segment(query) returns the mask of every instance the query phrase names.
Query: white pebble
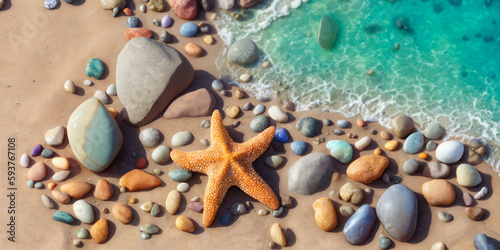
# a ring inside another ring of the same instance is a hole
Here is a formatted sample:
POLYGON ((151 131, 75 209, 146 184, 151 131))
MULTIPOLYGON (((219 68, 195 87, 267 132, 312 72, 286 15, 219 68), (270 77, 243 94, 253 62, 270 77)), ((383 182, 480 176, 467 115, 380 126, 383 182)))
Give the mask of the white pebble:
POLYGON ((249 74, 245 73, 246 74, 242 74, 239 78, 241 83, 247 83, 251 80, 252 76, 249 74))
POLYGON ((209 146, 209 141, 206 139, 200 139, 200 143, 204 145, 205 146, 209 146))
POLYGON ((94 99, 95 98, 99 100, 104 104, 108 104, 109 103, 108 98, 105 92, 100 90, 97 90, 94 95, 94 99))
POLYGON ((48 145, 55 146, 62 144, 64 137, 64 127, 60 126, 58 126, 56 127, 48 130, 45 134, 45 139, 48 145))
POLYGON ((116 85, 114 84, 110 84, 112 85, 109 85, 106 91, 107 94, 111 96, 116 96, 117 92, 116 89, 116 85))
POLYGON ((488 190, 486 186, 483 186, 479 192, 473 197, 477 200, 484 198, 488 193, 488 190))
POLYGON ((71 173, 71 171, 69 170, 63 170, 65 171, 60 171, 56 173, 52 176, 52 179, 57 182, 59 182, 63 181, 67 179, 71 173))
POLYGON ((178 184, 177 189, 179 192, 183 193, 188 192, 190 188, 189 184, 185 182, 182 182, 178 184))
POLYGON ((196 202, 199 201, 199 197, 197 196, 193 197, 191 200, 192 202, 196 202))
POLYGON ((85 80, 84 83, 85 86, 91 86, 92 84, 93 83, 89 80, 85 80))
POLYGON ((64 88, 67 92, 71 93, 75 93, 76 91, 76 87, 73 81, 69 80, 67 80, 64 84, 64 88))
POLYGON ((146 12, 146 5, 142 4, 140 7, 140 11, 144 13, 146 12))
POLYGON ((25 153, 21 156, 20 160, 20 164, 21 166, 26 168, 27 167, 28 167, 30 160, 29 156, 25 153))
POLYGON ((261 209, 258 211, 258 215, 263 216, 267 215, 268 213, 269 212, 265 209, 261 209))

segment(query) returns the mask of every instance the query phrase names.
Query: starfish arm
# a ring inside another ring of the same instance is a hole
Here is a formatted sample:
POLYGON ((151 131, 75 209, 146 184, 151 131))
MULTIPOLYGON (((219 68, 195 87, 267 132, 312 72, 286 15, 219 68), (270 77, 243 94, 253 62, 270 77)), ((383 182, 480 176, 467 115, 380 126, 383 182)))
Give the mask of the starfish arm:
POLYGON ((229 180, 229 178, 225 178, 224 174, 220 174, 217 176, 209 176, 208 182, 206 187, 205 194, 203 210, 203 224, 206 228, 210 226, 214 220, 219 207, 222 202, 225 195, 226 195, 227 191, 233 184, 229 180))
POLYGON ((212 147, 216 148, 222 151, 226 152, 230 151, 230 149, 231 145, 235 144, 231 137, 229 135, 225 127, 224 128, 222 117, 219 111, 217 109, 213 112, 212 116, 210 130, 211 141, 212 147))
POLYGON ((267 150, 271 142, 274 137, 275 129, 274 127, 269 127, 257 136, 245 142, 240 144, 238 143, 235 149, 237 157, 236 157, 239 162, 243 165, 248 166, 267 150))
POLYGON ((266 182, 251 168, 251 171, 246 170, 244 173, 240 171, 236 172, 237 185, 240 189, 250 196, 254 198, 260 202, 275 210, 279 208, 279 203, 277 198, 275 194, 266 182))
POLYGON ((170 156, 172 160, 183 168, 192 171, 207 174, 207 168, 210 164, 211 154, 211 150, 207 149, 205 150, 186 152, 175 150, 171 150, 170 156))

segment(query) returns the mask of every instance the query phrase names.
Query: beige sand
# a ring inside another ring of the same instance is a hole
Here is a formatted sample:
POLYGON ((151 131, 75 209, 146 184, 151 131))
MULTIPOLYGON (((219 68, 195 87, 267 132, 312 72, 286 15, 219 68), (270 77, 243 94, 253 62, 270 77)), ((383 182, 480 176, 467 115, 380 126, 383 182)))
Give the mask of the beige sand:
MULTIPOLYGON (((315 224, 312 203, 318 198, 328 195, 331 190, 337 190, 349 180, 345 173, 346 165, 335 162, 336 171, 341 175, 321 191, 309 196, 303 196, 290 192, 287 187, 287 170, 299 157, 291 152, 289 143, 285 144, 285 152, 278 153, 286 158, 285 164, 277 170, 266 167, 261 156, 254 164, 256 170, 269 184, 276 194, 292 195, 296 200, 296 207, 285 211, 283 218, 256 215, 258 210, 266 207, 235 188, 230 189, 212 226, 208 228, 201 226, 202 215, 186 209, 186 202, 196 195, 203 198, 207 177, 196 173, 189 183, 193 187, 184 196, 180 210, 175 216, 164 212, 165 197, 177 184, 169 179, 166 173, 179 167, 171 161, 163 166, 157 166, 149 160, 152 149, 144 149, 137 140, 139 129, 130 127, 118 121, 125 139, 121 152, 111 166, 103 173, 93 173, 77 162, 65 138, 63 145, 52 148, 44 140, 45 131, 59 125, 65 126, 72 111, 83 101, 93 96, 96 90, 104 90, 115 80, 116 58, 126 41, 123 37, 127 17, 123 15, 113 19, 110 11, 103 10, 96 1, 75 0, 75 6, 63 3, 58 9, 49 11, 43 8, 43 1, 7 1, 0 12, 1 33, 0 38, 0 101, 2 109, 0 139, 1 169, 0 206, 1 244, 3 249, 35 248, 40 249, 70 249, 77 229, 84 227, 90 229, 91 225, 76 223, 68 225, 51 220, 52 214, 57 211, 73 213, 71 205, 58 204, 55 211, 43 207, 40 198, 41 194, 51 195, 47 188, 40 190, 26 188, 26 170, 18 165, 16 172, 16 243, 7 241, 7 225, 9 221, 6 177, 7 138, 14 136, 16 140, 17 165, 21 153, 29 153, 36 144, 41 143, 44 147, 51 148, 59 155, 71 158, 71 175, 69 181, 82 180, 95 184, 102 177, 114 184, 115 194, 110 201, 98 201, 89 194, 84 199, 94 206, 96 219, 104 217, 110 221, 110 235, 105 244, 98 245, 91 239, 82 240, 84 249, 137 249, 146 247, 152 249, 266 249, 271 239, 268 232, 271 225, 278 221, 286 231, 288 245, 294 249, 343 249, 351 247, 341 232, 347 219, 339 215, 339 226, 332 232, 324 232, 315 224), (145 170, 151 172, 156 168, 163 170, 163 185, 151 191, 119 194, 117 184, 121 175, 134 168, 135 160, 130 155, 135 151, 141 157, 147 157, 151 164, 145 170), (135 209, 134 220, 128 225, 123 225, 110 215, 101 213, 103 208, 111 209, 116 202, 126 202, 129 197, 136 197, 139 202, 131 206, 135 209), (236 201, 251 201, 254 207, 250 213, 237 217, 229 226, 221 226, 217 220, 236 201), (94 86, 84 86, 86 64, 91 57, 99 57, 107 66, 104 80, 93 80, 94 86), (192 233, 179 232, 174 225, 175 219, 180 213, 196 221, 196 231, 192 233), (150 222, 160 227, 162 231, 148 240, 141 240, 139 226, 150 222), (160 217, 155 218, 139 209, 141 203, 152 200, 163 207, 160 217), (67 79, 73 80, 79 88, 75 95, 64 92, 63 85, 67 79)), ((419 200, 419 220, 416 234, 408 243, 396 242, 396 249, 429 249, 432 244, 438 241, 445 243, 449 249, 473 249, 473 237, 480 232, 500 239, 498 197, 495 193, 500 187, 497 174, 485 162, 476 167, 482 172, 483 184, 469 190, 457 185, 454 172, 447 179, 454 184, 458 199, 449 207, 429 207, 420 192, 422 183, 429 180, 419 174, 410 177, 402 172, 402 164, 406 159, 418 157, 404 154, 400 148, 395 152, 384 152, 391 160, 387 171, 404 178, 402 183, 414 191, 419 200), (485 200, 478 201, 478 205, 489 210, 480 222, 468 220, 461 197, 463 192, 476 193, 484 184, 491 190, 485 200), (437 212, 441 210, 454 214, 454 221, 447 223, 437 220, 437 212)), ((207 51, 207 55, 201 58, 188 57, 196 71, 195 82, 189 90, 208 87, 218 74, 213 61, 223 48, 222 40, 215 35, 216 44, 209 46, 204 44, 200 35, 194 38, 184 38, 179 35, 179 28, 183 22, 168 9, 176 23, 167 30, 177 38, 170 45, 182 52, 187 41, 197 43, 207 51)), ((200 127, 200 122, 208 117, 172 120, 160 118, 142 128, 153 127, 159 129, 165 137, 163 144, 170 146, 170 137, 181 130, 192 131, 195 141, 179 150, 192 150, 205 148, 198 140, 209 137, 209 130, 200 127)), ((304 140, 312 145, 310 152, 329 153, 324 144, 314 145, 313 140, 297 133, 294 122, 304 116, 311 116, 319 119, 328 118, 334 121, 341 119, 341 115, 312 111, 308 112, 290 112, 291 121, 277 126, 284 127, 291 133, 293 140, 304 140)), ((242 125, 232 128, 233 119, 225 117, 224 122, 235 141, 246 141, 257 134, 248 129, 254 115, 250 112, 244 112, 238 119, 242 125)), ((136 0, 135 5, 129 0, 129 6, 145 27, 153 30, 157 40, 162 28, 153 26, 152 20, 167 14, 151 12, 144 14, 138 10, 142 1, 136 0)), ((375 193, 366 195, 362 203, 375 207, 377 200, 389 185, 378 180, 369 185, 354 184, 360 187, 371 187, 375 193)), ((238 101, 230 95, 223 97, 213 91, 217 98, 217 108, 222 109, 229 105, 243 106, 247 102, 258 103, 250 97, 238 101)), ((362 247, 368 249, 378 249, 378 236, 386 231, 378 224, 362 247)), ((322 135, 326 140, 341 139, 353 144, 357 139, 348 139, 346 135, 336 136, 331 133, 336 126, 322 128, 322 135)), ((384 130, 378 123, 370 123, 367 130, 356 127, 344 130, 362 136, 369 135, 369 129, 384 130)), ((386 143, 376 134, 369 148, 360 152, 355 152, 355 156, 371 154, 376 147, 386 143)), ((120 110, 122 106, 117 97, 112 97, 112 103, 106 106, 120 110)), ((46 186, 55 168, 48 163, 51 169, 43 182, 46 186)), ((343 204, 350 204, 333 197, 336 210, 343 204)), ((205 13, 201 13, 196 21, 206 20, 205 13)), ((270 148, 263 156, 276 153, 270 148)), ((355 118, 347 119, 355 124, 355 118)), ((268 107, 275 103, 264 103, 268 107)), ((234 86, 228 93, 234 93, 234 86)), ((434 160, 434 152, 429 154, 434 160)))

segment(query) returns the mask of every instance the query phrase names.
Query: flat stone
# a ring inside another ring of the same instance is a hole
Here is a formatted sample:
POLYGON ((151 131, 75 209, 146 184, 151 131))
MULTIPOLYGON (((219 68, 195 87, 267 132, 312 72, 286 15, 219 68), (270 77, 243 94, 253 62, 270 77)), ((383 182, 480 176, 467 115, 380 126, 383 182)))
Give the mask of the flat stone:
POLYGON ((113 188, 109 182, 105 179, 100 179, 96 184, 93 194, 93 195, 96 199, 105 201, 110 199, 113 196, 114 192, 113 188))
POLYGON ((129 41, 122 50, 118 57, 117 64, 116 83, 118 96, 121 102, 125 107, 124 117, 127 122, 134 126, 141 126, 150 122, 158 116, 170 103, 175 97, 189 86, 194 78, 194 72, 193 68, 187 59, 175 49, 167 45, 145 38, 137 38, 129 41))
POLYGON ((74 222, 74 217, 69 214, 69 213, 63 211, 59 211, 53 214, 53 220, 55 220, 63 223, 70 224, 74 222))
POLYGON ((449 165, 441 163, 436 162, 432 161, 434 162, 428 162, 425 166, 423 170, 423 175, 427 177, 435 178, 436 179, 440 179, 448 177, 451 172, 451 169, 449 165))
POLYGON ((54 152, 53 150, 49 149, 48 150, 47 148, 43 150, 40 155, 44 158, 49 158, 53 156, 54 152))
POLYGON ((165 15, 161 20, 161 26, 162 28, 166 28, 170 27, 170 26, 172 23, 172 19, 170 15, 165 15))
POLYGON ((339 209, 340 213, 344 216, 348 218, 352 216, 354 213, 355 212, 353 208, 349 206, 345 205, 342 205, 339 209))
POLYGON ((56 126, 55 128, 48 130, 45 134, 45 139, 48 145, 54 146, 61 145, 63 141, 64 137, 64 127, 62 126, 56 126))
POLYGON ((178 184, 177 187, 177 191, 181 192, 182 193, 188 192, 190 188, 190 185, 189 184, 185 182, 182 182, 178 184))
POLYGON ((399 184, 390 187, 384 192, 377 203, 376 210, 377 215, 382 224, 391 237, 399 241, 407 241, 411 239, 416 229, 418 216, 418 204, 416 196, 410 189, 403 185, 399 184))
POLYGON ((232 62, 241 65, 247 64, 251 63, 257 59, 258 55, 258 48, 256 44, 251 40, 247 38, 239 40, 232 44, 229 48, 227 54, 227 59, 232 62))
POLYGON ((339 28, 338 25, 334 19, 327 15, 324 15, 321 20, 320 23, 318 30, 317 40, 319 44, 323 49, 328 50, 332 48, 334 43, 335 43, 337 37, 337 33, 339 28))
POLYGON ((438 123, 432 123, 428 125, 424 131, 424 136, 429 139, 434 140, 440 139, 444 133, 444 130, 442 126, 438 123))
POLYGON ((61 182, 66 180, 69 176, 71 173, 71 171, 69 170, 63 170, 65 171, 60 171, 56 173, 52 176, 52 179, 57 182, 61 182))
POLYGON ((344 235, 349 243, 356 245, 360 244, 366 240, 370 233, 377 219, 374 210, 366 204, 364 204, 351 216, 344 226, 343 231, 344 235))
POLYGON ((279 123, 285 123, 288 121, 288 117, 287 113, 280 109, 282 108, 278 107, 280 106, 274 105, 268 109, 268 114, 270 117, 270 118, 279 123))
POLYGON ((105 218, 102 218, 96 222, 91 228, 90 230, 90 234, 94 241, 99 244, 104 243, 107 239, 109 231, 108 222, 105 218))
POLYGON ((174 181, 179 182, 183 182, 189 180, 192 176, 192 172, 188 170, 182 169, 174 169, 168 173, 169 178, 174 181))
POLYGON ((156 163, 162 165, 167 163, 170 159, 170 149, 169 147, 165 145, 160 145, 162 146, 159 146, 153 151, 151 155, 151 159, 156 163))
POLYGON ((167 212, 171 214, 175 214, 177 211, 180 205, 181 201, 181 193, 176 190, 172 190, 168 195, 166 200, 166 204, 165 207, 167 212))
POLYGON ((355 205, 360 203, 363 199, 364 195, 362 190, 359 188, 353 185, 352 183, 348 182, 342 186, 339 192, 342 199, 342 200, 350 202, 355 205))
POLYGON ((190 202, 189 204, 188 202, 187 208, 196 212, 201 213, 203 212, 203 203, 201 202, 190 202))
POLYGON ((426 145, 426 150, 431 151, 435 150, 437 146, 437 144, 433 141, 429 141, 426 145))
POLYGON ((139 169, 134 169, 125 174, 120 178, 119 182, 119 186, 127 188, 128 191, 132 192, 136 191, 140 191, 152 189, 160 185, 162 181, 157 177, 145 172, 139 169))
POLYGON ((468 218, 472 220, 477 221, 481 219, 484 215, 485 214, 485 210, 483 208, 479 207, 466 207, 465 210, 465 212, 468 218))
POLYGON ((319 134, 321 129, 321 124, 319 121, 314 118, 310 117, 303 117, 296 123, 296 127, 298 131, 302 134, 307 137, 313 137, 319 134))
POLYGON ((465 206, 469 207, 473 205, 474 203, 474 198, 468 193, 464 192, 463 195, 463 199, 465 206))
POLYGON ((27 174, 27 178, 36 182, 36 181, 40 181, 44 179, 46 175, 46 165, 42 162, 37 162, 30 168, 27 174))
POLYGON ((113 217, 119 221, 124 224, 129 224, 133 217, 133 210, 129 205, 121 203, 116 203, 111 210, 111 213, 113 217))
POLYGON ((327 197, 323 197, 316 200, 312 205, 314 210, 316 223, 323 231, 329 232, 337 227, 337 216, 333 202, 327 197))
POLYGON ((274 242, 282 247, 285 247, 287 243, 286 239, 284 235, 280 224, 279 223, 275 223, 271 226, 270 230, 270 234, 271 238, 274 242))
POLYGON ((214 110, 216 105, 216 99, 208 90, 204 88, 199 89, 185 94, 181 96, 176 99, 169 105, 164 114, 163 117, 167 119, 173 119, 187 117, 191 117, 210 116, 214 110))
POLYGON ((84 197, 90 191, 92 187, 90 183, 79 181, 73 181, 75 182, 71 182, 63 184, 60 188, 61 191, 66 193, 72 198, 76 199, 80 199, 84 197))
POLYGON ((331 141, 328 141, 326 145, 327 149, 329 149, 331 154, 333 158, 342 163, 347 163, 352 160, 353 155, 353 151, 352 146, 348 143, 344 141, 340 140, 335 140, 331 141))
POLYGON ((416 133, 412 133, 405 141, 403 145, 403 151, 408 154, 415 154, 420 151, 423 146, 424 140, 424 139, 423 135, 419 132, 414 132, 416 133))
POLYGON ((417 160, 413 159, 407 159, 403 165, 403 170, 406 174, 411 175, 415 174, 419 169, 419 163, 417 160))
POLYGON ((175 133, 171 140, 171 142, 172 146, 176 147, 183 146, 190 144, 193 140, 194 139, 193 135, 189 132, 185 131, 175 133))
POLYGON ((445 180, 439 179, 426 182, 422 185, 422 193, 424 197, 430 205, 437 206, 446 206, 452 204, 455 200, 455 192, 452 184, 445 180))
POLYGON ((459 185, 466 187, 472 187, 476 186, 482 182, 482 178, 476 168, 471 165, 464 163, 458 166, 456 170, 457 181, 459 185))
POLYGON ((389 160, 385 157, 380 155, 366 155, 359 158, 350 164, 346 171, 347 176, 353 180, 361 183, 368 184, 379 178, 383 173, 389 164, 389 160))
POLYGON ((73 205, 73 210, 76 217, 77 218, 82 222, 88 224, 92 223, 94 220, 94 212, 92 207, 90 204, 83 200, 77 200, 73 205))
POLYGON ((255 106, 253 110, 253 114, 256 115, 260 115, 265 112, 266 108, 264 105, 260 104, 259 104, 255 106))
POLYGON ((247 103, 243 106, 243 110, 246 111, 252 110, 253 108, 253 107, 252 103, 249 102, 247 103))
POLYGON ((102 8, 107 10, 111 10, 117 7, 120 9, 121 9, 125 8, 127 1, 125 0, 100 0, 100 4, 102 8))
POLYGON ((395 117, 393 121, 392 120, 392 125, 394 132, 397 137, 402 139, 409 135, 413 129, 414 127, 414 122, 412 118, 408 116, 404 115, 400 115, 396 117, 395 117))
POLYGON ((120 150, 123 140, 121 132, 115 120, 101 102, 97 99, 91 98, 79 105, 72 114, 68 120, 67 131, 69 143, 74 154, 79 161, 86 167, 94 172, 98 172, 102 171, 108 167, 114 159, 120 150))
POLYGON ((87 76, 96 78, 97 79, 101 79, 104 73, 104 68, 103 64, 101 60, 97 58, 93 58, 91 59, 90 59, 87 65, 86 72, 87 76))
POLYGON ((458 162, 461 158, 463 154, 464 150, 464 147, 462 143, 458 141, 448 141, 441 143, 436 149, 436 158, 441 162, 448 164, 452 164, 458 162))
POLYGON ((288 171, 288 188, 293 192, 304 195, 309 195, 318 191, 318 189, 325 185, 331 177, 334 171, 333 165, 330 159, 326 154, 320 153, 312 153, 300 159, 291 166, 288 171))
POLYGON ((161 135, 162 136, 160 131, 154 128, 148 128, 141 131, 140 131, 139 135, 139 139, 142 145, 146 147, 156 147, 159 143, 161 139, 161 135))

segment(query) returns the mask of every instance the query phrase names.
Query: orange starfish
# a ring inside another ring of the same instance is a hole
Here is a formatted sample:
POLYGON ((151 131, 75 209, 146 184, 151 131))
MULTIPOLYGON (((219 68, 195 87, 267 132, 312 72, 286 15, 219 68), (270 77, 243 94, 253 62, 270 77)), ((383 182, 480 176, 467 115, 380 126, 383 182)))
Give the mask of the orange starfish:
POLYGON ((212 115, 210 132, 212 145, 208 149, 189 152, 184 152, 176 150, 172 150, 170 155, 172 160, 183 168, 191 171, 203 173, 208 175, 208 182, 205 194, 203 216, 203 224, 207 227, 211 225, 218 209, 229 187, 233 186, 237 186, 246 193, 272 209, 278 209, 279 203, 276 196, 272 190, 267 184, 254 170, 251 164, 255 160, 267 149, 273 138, 275 130, 275 127, 270 127, 255 137, 243 143, 237 143, 232 140, 223 124, 221 115, 219 111, 215 110, 212 115))

